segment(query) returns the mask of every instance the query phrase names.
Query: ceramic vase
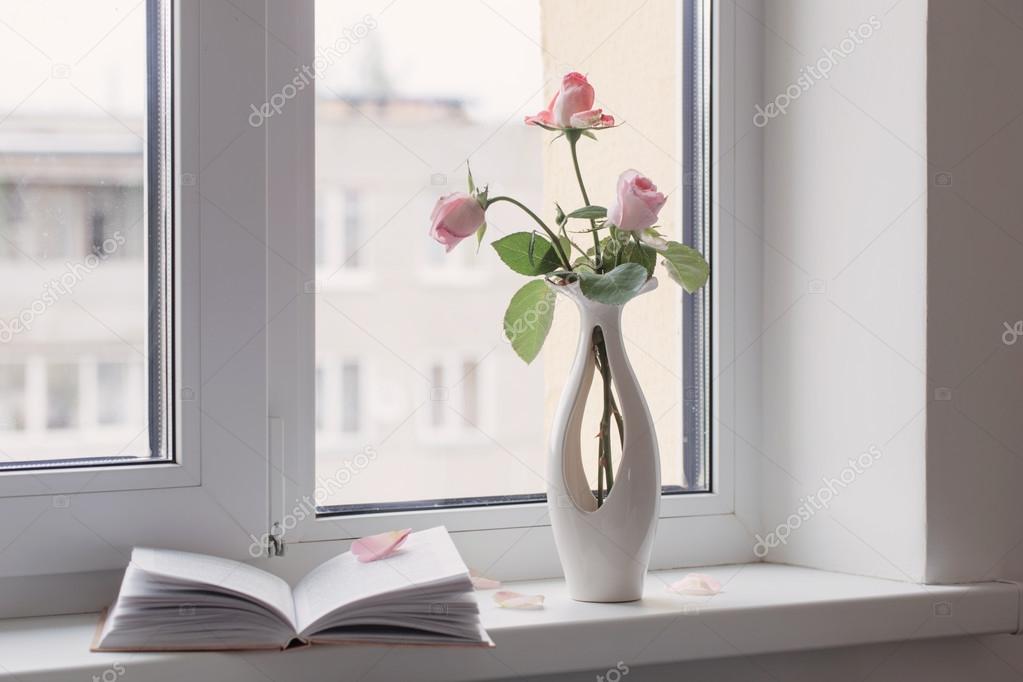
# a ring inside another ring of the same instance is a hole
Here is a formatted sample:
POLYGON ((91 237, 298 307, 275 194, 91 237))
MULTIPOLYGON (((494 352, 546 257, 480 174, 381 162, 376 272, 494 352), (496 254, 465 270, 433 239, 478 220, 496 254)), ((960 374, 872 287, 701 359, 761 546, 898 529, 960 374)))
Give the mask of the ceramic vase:
MULTIPOLYGON (((625 352, 621 323, 623 305, 607 305, 584 297, 578 284, 548 284, 555 292, 572 300, 580 312, 580 329, 575 358, 556 411, 550 436, 547 470, 549 512, 555 540, 570 596, 575 600, 589 602, 623 602, 641 599, 658 517, 661 487, 659 454, 654 425, 640 384, 625 352), (592 433, 581 433, 584 409, 595 374, 593 332, 598 326, 603 334, 612 381, 623 420, 624 441, 620 461, 610 492, 600 507, 584 472, 583 456, 596 458, 596 443, 592 433)), ((658 282, 652 277, 638 295, 654 289, 658 282)))

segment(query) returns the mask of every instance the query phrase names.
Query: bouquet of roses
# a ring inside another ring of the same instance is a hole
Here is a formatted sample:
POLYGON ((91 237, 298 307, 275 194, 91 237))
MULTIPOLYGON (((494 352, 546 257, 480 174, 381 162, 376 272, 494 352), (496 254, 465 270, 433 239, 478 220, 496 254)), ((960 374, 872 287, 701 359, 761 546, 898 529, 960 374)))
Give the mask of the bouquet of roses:
MULTIPOLYGON (((636 295, 653 275, 659 258, 670 278, 690 294, 706 284, 710 268, 700 253, 687 246, 667 239, 657 230, 658 216, 667 199, 650 179, 635 170, 624 170, 618 179, 615 195, 607 207, 591 203, 580 168, 577 146, 581 138, 597 139, 595 132, 615 128, 614 118, 593 107, 596 94, 584 75, 575 72, 564 75, 561 86, 545 110, 526 118, 525 123, 558 133, 567 141, 583 205, 566 213, 556 202, 553 227, 525 205, 510 196, 489 196, 489 186, 478 187, 468 172, 468 193, 453 193, 439 198, 431 216, 431 236, 449 251, 461 241, 475 235, 477 247, 486 235, 486 210, 498 201, 511 203, 528 215, 541 231, 515 232, 491 243, 501 260, 519 274, 535 278, 515 292, 504 316, 505 333, 516 353, 527 363, 537 358, 552 324, 555 309, 551 287, 577 283, 587 299, 610 305, 622 305, 636 295), (580 246, 569 234, 589 234, 593 245, 580 246)), ((611 464, 611 421, 613 417, 621 439, 624 431, 614 395, 604 340, 599 327, 593 331, 593 359, 604 385, 604 402, 598 438, 598 505, 612 488, 614 473, 611 464)))

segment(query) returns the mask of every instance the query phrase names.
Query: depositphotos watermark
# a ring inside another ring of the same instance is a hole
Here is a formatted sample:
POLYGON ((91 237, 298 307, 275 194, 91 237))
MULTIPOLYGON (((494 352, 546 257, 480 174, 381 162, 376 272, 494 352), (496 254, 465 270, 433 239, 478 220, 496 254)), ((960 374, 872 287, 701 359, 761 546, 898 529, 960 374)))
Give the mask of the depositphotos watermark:
POLYGON ((629 674, 630 670, 629 666, 622 661, 618 661, 615 666, 609 669, 603 674, 596 675, 597 682, 618 682, 623 678, 629 674))
MULTIPOLYGON (((328 478, 317 476, 316 483, 312 497, 305 495, 276 524, 286 533, 296 527, 298 523, 308 518, 315 517, 317 506, 321 505, 332 493, 339 491, 349 484, 353 478, 366 469, 379 455, 373 446, 367 446, 352 458, 346 460, 335 470, 334 475, 328 478)), ((249 553, 254 559, 263 556, 271 539, 270 533, 263 533, 260 537, 250 534, 251 543, 249 547, 249 553)))
POLYGON ((70 295, 76 286, 83 281, 107 259, 126 243, 126 238, 119 230, 95 246, 94 251, 79 262, 65 261, 65 271, 59 276, 44 283, 41 294, 18 312, 15 316, 7 320, 0 319, 0 344, 8 343, 19 334, 31 330, 36 320, 44 314, 64 296, 70 295))
POLYGON ((126 669, 123 663, 118 662, 114 662, 111 666, 106 669, 99 675, 95 674, 91 676, 94 682, 115 682, 125 675, 126 669))
POLYGON ((797 78, 783 91, 764 107, 755 105, 756 112, 753 117, 753 124, 759 128, 763 128, 774 118, 786 114, 791 104, 814 86, 819 81, 829 79, 833 68, 850 55, 882 26, 881 22, 875 15, 871 15, 867 21, 861 24, 855 29, 850 29, 837 48, 826 48, 822 50, 822 55, 815 63, 802 67, 797 78))
POLYGON ((294 69, 296 75, 260 106, 250 105, 252 111, 248 119, 250 126, 257 128, 274 115, 279 115, 287 103, 308 87, 314 84, 315 80, 328 68, 337 62, 357 44, 368 36, 378 25, 376 18, 371 15, 365 15, 362 20, 349 27, 342 29, 341 34, 331 44, 318 47, 313 62, 294 69))
POLYGON ((814 516, 817 512, 828 508, 832 500, 882 457, 882 453, 876 446, 872 445, 857 457, 848 459, 848 465, 842 469, 837 478, 822 478, 822 485, 816 492, 802 499, 795 512, 789 515, 785 521, 764 537, 757 534, 753 552, 759 558, 763 558, 774 548, 786 544, 791 534, 814 516))

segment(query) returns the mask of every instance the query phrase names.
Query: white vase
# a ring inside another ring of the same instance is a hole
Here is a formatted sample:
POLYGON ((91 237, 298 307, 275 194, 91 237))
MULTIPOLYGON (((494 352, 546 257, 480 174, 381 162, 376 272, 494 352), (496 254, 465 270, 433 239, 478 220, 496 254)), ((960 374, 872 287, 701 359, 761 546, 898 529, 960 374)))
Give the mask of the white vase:
MULTIPOLYGON (((584 297, 577 283, 561 285, 549 283, 552 289, 574 301, 580 312, 580 331, 575 360, 560 399, 551 430, 547 471, 549 514, 570 597, 586 602, 621 602, 641 599, 658 517, 661 485, 659 452, 653 422, 642 391, 624 349, 621 321, 622 305, 601 304, 584 297), (599 508, 583 468, 581 443, 587 443, 586 456, 596 458, 596 441, 591 434, 581 434, 583 412, 595 372, 592 335, 597 326, 603 331, 610 370, 624 424, 624 442, 621 460, 609 494, 599 508)), ((657 281, 652 277, 639 294, 655 289, 657 281)))

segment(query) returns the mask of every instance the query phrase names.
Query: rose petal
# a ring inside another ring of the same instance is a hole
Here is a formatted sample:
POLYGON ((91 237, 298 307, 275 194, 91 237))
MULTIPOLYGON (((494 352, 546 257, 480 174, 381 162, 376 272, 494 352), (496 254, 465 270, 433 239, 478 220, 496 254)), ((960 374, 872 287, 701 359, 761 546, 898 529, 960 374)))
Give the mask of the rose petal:
POLYGON ((352 543, 351 550, 358 560, 364 563, 374 561, 388 557, 399 549, 405 541, 412 529, 404 529, 397 531, 391 531, 362 538, 352 543))
POLYGON ((697 596, 711 596, 719 593, 722 587, 721 583, 716 579, 711 576, 704 574, 690 573, 682 579, 671 584, 667 589, 678 594, 697 596))
POLYGON ((545 597, 542 595, 527 595, 509 591, 500 591, 494 594, 494 601, 502 608, 526 610, 533 610, 542 609, 545 597))
POLYGON ((486 590, 501 588, 501 582, 484 576, 474 569, 470 569, 470 578, 475 589, 478 590, 486 590))

